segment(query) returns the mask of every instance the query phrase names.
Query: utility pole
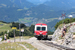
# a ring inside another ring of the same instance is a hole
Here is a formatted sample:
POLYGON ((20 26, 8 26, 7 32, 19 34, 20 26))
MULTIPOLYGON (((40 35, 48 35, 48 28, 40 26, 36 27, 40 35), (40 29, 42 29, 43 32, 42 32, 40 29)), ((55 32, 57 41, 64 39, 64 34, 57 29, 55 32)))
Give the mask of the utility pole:
POLYGON ((19 39, 21 42, 21 33, 20 22, 19 25, 19 39))
POLYGON ((14 43, 15 41, 15 28, 14 30, 14 43))
MULTIPOLYGON (((64 19, 66 17, 66 13, 63 12, 62 16, 60 16, 64 19)), ((62 21, 62 25, 64 22, 65 21, 62 21)))
POLYGON ((15 41, 15 31, 17 28, 16 27, 12 27, 14 34, 14 43, 15 41))

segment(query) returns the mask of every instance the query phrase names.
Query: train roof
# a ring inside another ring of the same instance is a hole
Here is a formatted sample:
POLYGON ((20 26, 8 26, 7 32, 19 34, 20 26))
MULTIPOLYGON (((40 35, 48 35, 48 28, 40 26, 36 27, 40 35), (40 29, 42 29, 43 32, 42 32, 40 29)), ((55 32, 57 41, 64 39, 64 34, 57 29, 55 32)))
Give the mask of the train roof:
POLYGON ((35 25, 43 25, 47 26, 47 24, 42 23, 38 23, 35 25))

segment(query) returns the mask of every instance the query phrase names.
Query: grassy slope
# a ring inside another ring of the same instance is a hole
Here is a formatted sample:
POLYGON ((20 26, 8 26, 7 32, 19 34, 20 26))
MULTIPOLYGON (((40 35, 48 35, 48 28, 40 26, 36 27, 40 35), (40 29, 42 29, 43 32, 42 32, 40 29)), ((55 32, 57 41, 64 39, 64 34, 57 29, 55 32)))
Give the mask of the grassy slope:
MULTIPOLYGON (((0 22, 0 33, 5 31, 9 31, 7 30, 12 31, 12 28, 9 26, 13 25, 11 23, 9 24, 4 23, 0 22)), ((29 32, 29 27, 27 27, 26 29, 30 34, 34 34, 30 31, 29 32)), ((16 29, 17 31, 19 30, 17 29, 16 29)))
POLYGON ((19 50, 24 49, 24 48, 20 46, 19 47, 17 43, 2 43, 4 44, 0 44, 0 49, 5 50, 19 50))
MULTIPOLYGON (((26 40, 27 39, 31 38, 31 36, 22 36, 24 37, 21 36, 21 38, 26 40)), ((16 38, 15 36, 15 39, 19 39, 20 37, 18 35, 16 38)), ((12 41, 14 38, 10 38, 12 41)))
POLYGON ((8 24, 0 22, 0 32, 9 31, 7 30, 11 31, 13 29, 10 28, 11 24, 12 23, 8 24))
MULTIPOLYGON (((26 42, 18 42, 12 43, 14 42, 9 43, 5 42, 5 43, 0 44, 0 50, 25 50, 22 46, 18 45, 21 44, 27 47, 28 49, 33 50, 38 50, 35 48, 30 44, 26 42)), ((23 36, 22 39, 26 39, 25 40, 30 38, 30 36, 23 36)), ((14 37, 16 38, 14 39, 19 39, 19 37, 14 37)), ((10 40, 13 40, 14 38, 10 38, 10 40)))
POLYGON ((26 43, 28 42, 17 42, 13 43, 4 43, 0 44, 0 50, 27 50, 18 44, 22 44, 31 50, 38 50, 32 46, 33 45, 26 43))
POLYGON ((30 31, 29 30, 29 28, 30 27, 26 28, 26 30, 28 30, 29 32, 30 34, 34 34, 30 31))

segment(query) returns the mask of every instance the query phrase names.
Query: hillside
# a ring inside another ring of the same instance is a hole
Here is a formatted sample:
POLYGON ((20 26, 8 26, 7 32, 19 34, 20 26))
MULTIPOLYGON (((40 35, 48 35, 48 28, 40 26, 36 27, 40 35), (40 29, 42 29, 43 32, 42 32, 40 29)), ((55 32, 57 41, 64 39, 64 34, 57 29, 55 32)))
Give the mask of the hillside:
POLYGON ((37 18, 47 18, 48 19, 49 18, 59 17, 61 15, 62 12, 56 11, 55 10, 51 10, 52 8, 45 5, 44 4, 38 5, 37 7, 33 7, 27 10, 26 14, 27 16, 31 16, 31 17, 37 17, 37 18), (27 14, 28 14, 28 15, 27 14))
MULTIPOLYGON (((29 27, 29 25, 39 23, 39 22, 48 24, 49 26, 49 28, 53 28, 54 29, 53 30, 55 29, 52 27, 54 27, 55 24, 59 21, 58 18, 62 16, 61 15, 63 12, 66 13, 66 18, 68 18, 68 15, 74 13, 75 13, 74 9, 75 11, 75 8, 67 10, 61 10, 57 8, 56 7, 57 3, 56 6, 54 3, 53 6, 51 7, 45 4, 41 4, 34 6, 34 4, 29 2, 30 1, 24 0, 8 0, 5 2, 2 0, 1 0, 0 5, 0 20, 2 21, 9 22, 13 22, 13 21, 17 22, 21 22, 27 24, 29 27), (17 1, 18 1, 18 2, 17 3, 17 1), (54 7, 54 5, 55 5, 55 6, 54 7), (26 7, 27 6, 29 7, 26 7), (25 18, 26 18, 26 19, 25 20, 25 18), (54 22, 55 21, 57 22, 54 22), (52 23, 52 24, 51 25, 51 23, 52 23)), ((56 2, 54 2, 54 0, 50 1, 49 2, 53 3, 53 2, 56 3, 57 2, 58 3, 57 0, 55 0, 56 2)), ((62 1, 59 1, 60 3, 61 4, 64 5, 61 3, 62 1)), ((64 0, 63 1, 63 2, 65 2, 66 3, 64 0)), ((70 2, 69 0, 68 2, 70 2)), ((61 7, 63 6, 59 6, 61 7)), ((50 3, 49 4, 50 6, 50 3)), ((64 9, 65 9, 65 8, 64 7, 64 9)), ((59 4, 58 4, 58 5, 59 5, 59 4)))
POLYGON ((29 2, 26 0, 10 0, 11 2, 16 4, 17 5, 21 8, 25 9, 26 8, 30 8, 35 6, 33 3, 29 2))
MULTIPOLYGON (((9 23, 1 21, 0 22, 0 36, 5 34, 9 34, 9 37, 14 37, 14 35, 12 27, 16 27, 17 29, 15 31, 15 35, 18 36, 22 36, 22 31, 20 35, 19 33, 19 23, 13 23, 15 22, 9 23)), ((33 26, 35 25, 31 25, 30 27, 27 27, 25 24, 21 23, 20 25, 20 29, 24 29, 23 36, 33 36, 34 35, 33 31, 34 33, 34 27, 33 26)))
POLYGON ((8 24, 6 23, 0 22, 0 34, 2 32, 9 31, 7 30, 11 31, 12 29, 9 27, 13 24, 9 23, 8 24))
POLYGON ((12 8, 0 8, 0 20, 7 22, 11 22, 19 20, 18 19, 18 18, 22 18, 22 14, 24 13, 22 13, 18 11, 17 12, 18 8, 10 7, 12 8))
POLYGON ((36 5, 42 4, 47 1, 51 1, 49 0, 26 0, 36 5))
POLYGON ((9 0, 0 0, 0 8, 5 7, 9 8, 12 7, 19 7, 14 3, 13 3, 9 0))
POLYGON ((68 10, 74 8, 75 8, 75 2, 74 4, 75 0, 65 0, 67 1, 63 0, 50 0, 52 1, 48 1, 44 3, 46 5, 51 7, 58 8, 58 10, 68 10))

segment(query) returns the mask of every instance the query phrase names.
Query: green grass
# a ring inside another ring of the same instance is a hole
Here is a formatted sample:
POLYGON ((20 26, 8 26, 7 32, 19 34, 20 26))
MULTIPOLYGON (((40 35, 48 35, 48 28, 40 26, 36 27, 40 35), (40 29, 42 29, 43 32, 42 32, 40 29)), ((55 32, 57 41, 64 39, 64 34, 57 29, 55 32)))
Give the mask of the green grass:
POLYGON ((73 33, 74 34, 75 36, 75 33, 73 33))
POLYGON ((19 9, 16 11, 22 11, 24 9, 19 9))
MULTIPOLYGON (((31 38, 31 36, 24 36, 20 39, 27 39, 31 38)), ((16 36, 15 39, 19 39, 21 37, 18 36, 17 38, 16 36)), ((10 39, 14 39, 15 38, 10 38, 10 39)))
POLYGON ((10 28, 11 24, 12 23, 8 24, 0 22, 0 32, 9 31, 7 30, 11 31, 13 29, 10 28), (4 25, 1 25, 2 24, 4 25))
POLYGON ((38 50, 31 45, 31 44, 24 42, 20 43, 24 45, 31 50, 38 50))
POLYGON ((4 43, 0 44, 0 50, 26 50, 24 47, 19 45, 20 44, 24 45, 26 47, 30 50, 38 50, 35 48, 30 44, 26 42, 16 42, 14 43, 4 43))
POLYGON ((15 42, 13 43, 4 43, 0 44, 0 50, 27 50, 25 48, 19 45, 20 44, 24 45, 25 46, 30 50, 38 50, 35 48, 30 44, 26 42, 15 42))
POLYGON ((64 24, 61 24, 57 27, 62 28, 63 28, 64 24))
POLYGON ((4 44, 0 44, 0 50, 26 50, 21 46, 20 46, 16 43, 2 43, 4 44))
POLYGON ((30 34, 34 34, 33 33, 29 31, 29 27, 25 29, 28 30, 30 34))
MULTIPOLYGON (((21 44, 27 47, 28 49, 33 50, 38 50, 30 44, 26 42, 16 42, 14 43, 6 43, 0 44, 0 48, 3 50, 5 50, 7 47, 7 50, 26 50, 21 46, 18 44, 21 44), (9 46, 10 46, 10 47, 9 48, 9 46), (17 49, 15 49, 15 48, 16 48, 17 49)), ((28 36, 23 36, 22 40, 23 39, 28 39, 32 37, 28 36)), ((19 39, 19 37, 14 37, 17 39, 19 39)), ((15 38, 9 38, 13 40, 15 38)))

